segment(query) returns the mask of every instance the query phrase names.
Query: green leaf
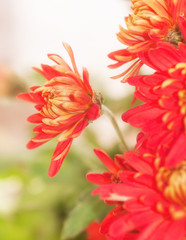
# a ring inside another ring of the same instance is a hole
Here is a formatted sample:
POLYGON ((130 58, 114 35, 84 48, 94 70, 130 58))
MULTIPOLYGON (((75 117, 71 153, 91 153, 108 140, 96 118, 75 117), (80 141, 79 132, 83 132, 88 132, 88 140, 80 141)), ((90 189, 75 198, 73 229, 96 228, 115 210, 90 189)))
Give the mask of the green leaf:
POLYGON ((90 223, 96 219, 98 214, 97 214, 96 210, 98 203, 99 202, 90 196, 89 198, 84 199, 80 202, 76 206, 69 214, 64 224, 62 234, 62 238, 63 240, 66 239, 73 238, 85 230, 85 229, 90 223))

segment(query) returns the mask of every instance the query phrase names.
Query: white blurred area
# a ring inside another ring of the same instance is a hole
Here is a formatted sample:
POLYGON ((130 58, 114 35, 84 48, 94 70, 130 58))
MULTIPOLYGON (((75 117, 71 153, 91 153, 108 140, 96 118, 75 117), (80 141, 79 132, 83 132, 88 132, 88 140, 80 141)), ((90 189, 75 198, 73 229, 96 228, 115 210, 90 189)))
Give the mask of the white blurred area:
POLYGON ((17 176, 13 176, 5 179, 1 179, 0 182, 0 215, 3 214, 9 214, 15 211, 18 203, 21 196, 22 186, 23 188, 22 183, 19 178, 15 177, 17 176))
POLYGON ((64 51, 62 47, 62 41, 68 42, 73 48, 79 69, 83 66, 87 67, 90 73, 91 80, 98 82, 94 85, 104 88, 105 92, 112 97, 118 98, 126 92, 126 86, 124 87, 119 80, 112 80, 109 78, 122 70, 109 70, 106 65, 113 63, 107 56, 109 52, 123 48, 122 44, 117 41, 116 34, 119 29, 119 24, 124 25, 124 16, 128 15, 130 7, 130 2, 126 0, 5 0, 0 0, 0 62, 5 63, 22 76, 30 71, 32 66, 38 66, 42 63, 49 63, 47 57, 47 53, 57 53, 64 56, 64 51))
MULTIPOLYGON (((81 70, 82 66, 86 66, 90 74, 90 81, 96 91, 103 91, 109 98, 120 98, 130 93, 132 89, 126 84, 120 83, 120 80, 112 80, 110 77, 122 71, 121 69, 111 70, 106 66, 113 63, 107 56, 108 53, 123 48, 122 44, 117 41, 116 34, 119 29, 119 24, 124 25, 124 17, 128 15, 130 10, 130 1, 124 0, 0 0, 0 66, 5 66, 9 68, 27 81, 32 71, 32 66, 39 67, 41 63, 52 63, 47 57, 47 53, 55 53, 61 55, 66 59, 68 58, 62 46, 62 42, 68 42, 71 46, 74 52, 78 69, 81 70)), ((26 123, 26 118, 31 114, 35 112, 33 107, 27 103, 23 103, 13 100, 6 102, 0 101, 0 108, 1 112, 0 119, 0 154, 9 152, 11 149, 17 152, 25 151, 25 145, 29 138, 29 133, 28 128, 31 124, 26 123)), ((107 136, 102 141, 107 147, 117 137, 111 125, 103 118, 94 126, 101 131, 101 136, 107 136)))

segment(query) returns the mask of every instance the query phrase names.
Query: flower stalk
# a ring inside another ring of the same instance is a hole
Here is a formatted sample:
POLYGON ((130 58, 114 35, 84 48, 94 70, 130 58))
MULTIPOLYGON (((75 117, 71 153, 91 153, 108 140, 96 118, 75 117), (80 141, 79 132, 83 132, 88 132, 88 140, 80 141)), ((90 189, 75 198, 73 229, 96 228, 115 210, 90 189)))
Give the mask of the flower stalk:
POLYGON ((124 151, 128 151, 129 150, 127 145, 125 141, 121 132, 121 129, 119 127, 115 117, 114 116, 114 115, 110 109, 104 105, 102 105, 102 109, 103 111, 110 120, 120 140, 122 144, 124 151))

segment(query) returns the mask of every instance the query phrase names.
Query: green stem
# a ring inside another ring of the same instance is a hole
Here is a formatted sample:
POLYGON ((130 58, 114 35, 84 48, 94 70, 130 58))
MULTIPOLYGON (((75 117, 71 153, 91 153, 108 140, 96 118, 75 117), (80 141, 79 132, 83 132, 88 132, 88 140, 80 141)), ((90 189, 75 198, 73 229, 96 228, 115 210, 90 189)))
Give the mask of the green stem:
POLYGON ((104 105, 102 103, 102 108, 104 112, 110 120, 120 140, 123 146, 124 150, 124 151, 128 151, 128 147, 124 139, 120 129, 114 116, 111 110, 104 105))

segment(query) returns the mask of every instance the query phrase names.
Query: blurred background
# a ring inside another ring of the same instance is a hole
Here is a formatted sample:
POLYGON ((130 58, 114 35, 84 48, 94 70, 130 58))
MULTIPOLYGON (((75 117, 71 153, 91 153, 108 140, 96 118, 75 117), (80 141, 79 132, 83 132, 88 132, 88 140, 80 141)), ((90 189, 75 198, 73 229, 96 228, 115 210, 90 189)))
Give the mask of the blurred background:
POLYGON ((69 43, 74 52, 79 72, 84 65, 89 71, 91 84, 95 90, 101 92, 105 99, 105 103, 114 113, 122 130, 128 145, 132 149, 135 143, 136 131, 121 121, 121 114, 131 106, 132 95, 133 89, 126 84, 122 84, 119 80, 111 80, 110 76, 116 75, 122 70, 109 70, 106 66, 112 62, 106 57, 109 52, 123 48, 116 38, 120 23, 124 27, 124 17, 130 13, 130 2, 126 0, 18 0, 0 0, 0 140, 0 240, 50 240, 85 239, 84 230, 93 220, 101 220, 110 209, 96 197, 91 197, 91 192, 94 186, 86 181, 86 173, 92 171, 101 172, 105 169, 93 153, 93 148, 101 147, 112 157, 118 153, 123 153, 118 138, 109 120, 104 116, 88 126, 81 136, 74 141, 70 151, 64 162, 60 172, 52 179, 48 177, 48 169, 51 157, 56 144, 55 140, 31 151, 26 149, 25 146, 32 134, 33 125, 26 122, 26 118, 35 112, 33 105, 16 99, 18 93, 28 91, 29 86, 43 82, 40 76, 32 70, 33 65, 39 67, 41 63, 52 64, 47 58, 47 53, 55 53, 61 55, 68 61, 67 56, 62 46, 62 41, 69 43))

